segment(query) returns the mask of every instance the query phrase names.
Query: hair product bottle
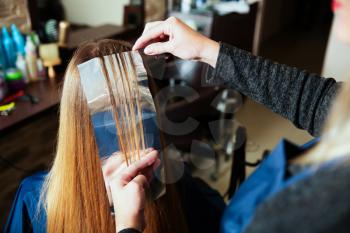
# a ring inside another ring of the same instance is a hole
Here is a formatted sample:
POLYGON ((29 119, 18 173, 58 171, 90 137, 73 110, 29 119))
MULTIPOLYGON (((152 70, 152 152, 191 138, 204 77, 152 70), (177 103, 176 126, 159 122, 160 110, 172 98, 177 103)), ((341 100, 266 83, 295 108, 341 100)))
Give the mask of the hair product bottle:
POLYGON ((5 51, 7 63, 8 67, 15 67, 16 55, 16 50, 15 45, 6 27, 3 27, 2 30, 2 38, 3 46, 5 51))
POLYGON ((28 71, 28 76, 30 81, 37 81, 38 79, 37 62, 37 58, 36 49, 34 44, 29 36, 28 35, 26 42, 25 50, 26 54, 26 60, 28 71))
POLYGON ((38 78, 41 80, 44 80, 46 77, 46 71, 44 66, 43 63, 42 59, 38 58, 37 61, 38 74, 38 78))
POLYGON ((21 33, 18 28, 17 28, 15 24, 12 24, 11 27, 12 34, 13 40, 15 44, 17 51, 17 53, 21 53, 19 54, 23 55, 25 54, 25 42, 23 37, 21 33))
POLYGON ((16 93, 17 91, 24 90, 26 85, 25 84, 24 80, 22 78, 22 74, 20 70, 13 68, 11 68, 7 70, 5 74, 5 78, 7 82, 9 90, 12 93, 16 93))
POLYGON ((192 0, 182 0, 181 5, 181 12, 186 14, 190 13, 192 5, 192 0))
POLYGON ((26 61, 23 55, 19 53, 18 52, 16 63, 17 70, 18 68, 21 71, 23 80, 24 80, 26 84, 27 83, 30 81, 28 77, 27 66, 26 61))

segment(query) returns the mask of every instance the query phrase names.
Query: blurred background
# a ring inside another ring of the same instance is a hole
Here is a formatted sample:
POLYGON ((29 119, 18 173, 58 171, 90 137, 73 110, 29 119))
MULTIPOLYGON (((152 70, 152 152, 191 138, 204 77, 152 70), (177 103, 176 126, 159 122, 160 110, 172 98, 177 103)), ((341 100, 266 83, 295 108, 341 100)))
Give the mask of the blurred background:
MULTIPOLYGON (((330 0, 243 0, 237 1, 199 0, 5 0, 0 0, 0 108, 0 184, 2 188, 0 195, 0 225, 4 225, 21 180, 37 171, 48 170, 54 155, 58 123, 58 109, 62 82, 65 69, 74 51, 82 42, 106 38, 122 39, 133 43, 142 32, 145 23, 174 16, 180 18, 194 29, 215 40, 224 42, 278 62, 334 78, 339 81, 347 79, 342 75, 350 73, 350 47, 343 44, 334 37, 333 26, 333 17, 330 0)), ((183 136, 167 135, 167 140, 172 150, 176 151, 183 160, 187 161, 193 174, 202 178, 223 195, 227 194, 228 188, 240 183, 254 169, 254 165, 284 137, 300 145, 311 139, 310 135, 296 128, 289 122, 262 106, 235 92, 224 87, 203 87, 197 77, 204 77, 204 65, 197 62, 185 62, 175 59, 166 67, 169 78, 158 83, 162 87, 168 87, 175 93, 179 87, 191 87, 200 95, 195 101, 189 102, 182 98, 175 98, 168 102, 166 115, 178 123, 191 116, 201 124, 192 134, 183 136), (243 161, 244 165, 235 169, 232 157, 243 161), (226 141, 217 140, 218 135, 225 135, 226 141)))

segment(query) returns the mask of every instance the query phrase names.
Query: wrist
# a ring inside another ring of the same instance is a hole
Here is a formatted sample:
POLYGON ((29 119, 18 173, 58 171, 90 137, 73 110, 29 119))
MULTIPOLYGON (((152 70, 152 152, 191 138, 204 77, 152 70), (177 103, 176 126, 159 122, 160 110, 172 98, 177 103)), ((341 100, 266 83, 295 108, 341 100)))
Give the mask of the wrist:
POLYGON ((140 231, 132 228, 126 228, 122 230, 116 233, 142 233, 140 231))
POLYGON ((116 232, 119 232, 125 229, 134 229, 139 231, 142 232, 143 228, 143 222, 142 217, 138 216, 140 215, 128 216, 126 215, 122 217, 116 215, 115 222, 116 228, 116 232))
POLYGON ((208 64, 214 68, 216 67, 217 60, 219 55, 220 45, 219 43, 213 40, 209 39, 208 39, 204 41, 200 50, 200 61, 201 61, 208 64))

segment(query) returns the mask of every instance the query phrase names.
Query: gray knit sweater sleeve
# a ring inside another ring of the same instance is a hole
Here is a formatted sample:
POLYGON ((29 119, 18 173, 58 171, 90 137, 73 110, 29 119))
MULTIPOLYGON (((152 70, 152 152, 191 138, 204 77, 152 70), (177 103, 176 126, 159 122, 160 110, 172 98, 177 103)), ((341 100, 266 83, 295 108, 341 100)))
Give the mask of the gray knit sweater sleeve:
POLYGON ((313 74, 267 60, 260 57, 256 57, 247 52, 231 46, 222 43, 220 46, 220 51, 216 67, 215 69, 209 68, 206 77, 206 84, 213 85, 224 85, 233 88, 257 102, 266 106, 276 113, 290 120, 299 128, 307 130, 311 135, 315 136, 319 135, 331 104, 341 84, 330 78, 327 79, 313 74))

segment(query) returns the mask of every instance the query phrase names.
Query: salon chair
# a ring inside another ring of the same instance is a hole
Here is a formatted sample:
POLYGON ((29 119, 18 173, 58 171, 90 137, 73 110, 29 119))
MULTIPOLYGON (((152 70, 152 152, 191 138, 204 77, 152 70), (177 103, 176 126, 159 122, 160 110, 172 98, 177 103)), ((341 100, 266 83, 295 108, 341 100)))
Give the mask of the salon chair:
POLYGON ((161 97, 157 98, 161 105, 165 105, 165 111, 161 111, 160 120, 163 125, 164 133, 166 144, 174 146, 183 153, 187 153, 204 158, 209 154, 215 154, 215 168, 210 177, 214 180, 218 180, 221 161, 220 157, 225 157, 225 161, 229 161, 229 157, 235 156, 234 163, 232 163, 231 185, 228 191, 229 196, 233 195, 236 188, 245 179, 245 140, 246 136, 244 126, 237 129, 234 125, 234 112, 232 109, 237 109, 241 103, 242 99, 239 93, 235 91, 216 86, 216 87, 206 85, 204 80, 208 67, 206 64, 194 61, 186 61, 174 59, 166 63, 163 78, 156 80, 158 91, 154 95, 161 95, 161 97), (179 134, 170 133, 167 129, 173 127, 171 122, 182 123, 190 118, 194 119, 197 126, 193 130, 179 134), (223 107, 230 100, 238 100, 235 106, 230 106, 231 111, 226 112, 223 107), (200 148, 194 149, 194 147, 199 146, 203 141, 207 148, 200 148), (234 148, 230 151, 226 148, 230 146, 234 148), (221 138, 225 138, 226 142, 222 142, 221 138), (237 150, 237 156, 234 155, 237 150), (220 131, 224 131, 225 135, 220 131))
POLYGON ((214 106, 211 105, 212 101, 221 93, 223 89, 218 87, 210 87, 205 85, 204 80, 207 68, 207 65, 194 61, 186 61, 175 59, 166 64, 165 71, 163 79, 155 79, 158 89, 156 95, 162 95, 159 99, 161 105, 165 105, 165 110, 160 115, 164 130, 171 126, 162 120, 167 119, 172 122, 179 123, 183 122, 190 117, 198 123, 198 126, 190 132, 176 135, 165 130, 165 137, 167 144, 173 144, 176 148, 189 153, 193 139, 194 140, 200 140, 204 137, 210 137, 209 122, 217 120, 220 116, 220 112, 216 110, 214 106))

